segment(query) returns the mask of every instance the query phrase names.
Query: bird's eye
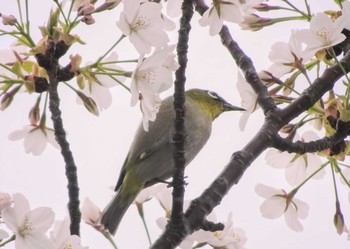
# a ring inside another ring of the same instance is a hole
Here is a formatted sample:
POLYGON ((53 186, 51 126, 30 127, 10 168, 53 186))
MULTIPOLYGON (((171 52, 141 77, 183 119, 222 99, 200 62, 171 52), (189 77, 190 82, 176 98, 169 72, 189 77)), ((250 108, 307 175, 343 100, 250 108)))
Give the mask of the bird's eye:
POLYGON ((219 95, 218 97, 217 93, 210 91, 206 92, 208 93, 208 95, 214 99, 219 99, 219 95))

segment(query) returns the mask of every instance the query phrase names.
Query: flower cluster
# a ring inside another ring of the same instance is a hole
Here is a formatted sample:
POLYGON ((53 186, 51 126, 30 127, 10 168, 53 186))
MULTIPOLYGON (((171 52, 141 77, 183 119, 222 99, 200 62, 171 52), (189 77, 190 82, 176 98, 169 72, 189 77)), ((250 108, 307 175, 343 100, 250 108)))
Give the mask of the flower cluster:
POLYGON ((148 121, 154 121, 157 113, 161 104, 160 93, 171 88, 173 81, 172 72, 176 70, 179 66, 175 60, 175 55, 173 52, 175 46, 168 46, 169 39, 167 35, 166 30, 174 28, 174 26, 166 16, 161 12, 162 8, 160 3, 128 0, 123 2, 123 10, 120 15, 117 25, 125 36, 127 36, 140 55, 138 60, 138 64, 132 74, 132 80, 130 88, 131 92, 131 105, 135 105, 139 100, 141 103, 141 110, 143 114, 143 125, 145 130, 148 131, 148 121), (148 57, 145 56, 151 52, 153 48, 153 53, 148 57))
MULTIPOLYGON (((186 237, 179 246, 182 249, 192 249, 195 243, 202 246, 209 245, 214 248, 221 248, 244 249, 244 246, 247 240, 245 233, 242 229, 233 226, 232 215, 231 213, 227 216, 227 220, 224 224, 224 229, 221 231, 209 232, 211 231, 205 231, 201 229, 186 237)), ((170 217, 172 202, 171 190, 164 184, 156 184, 141 191, 133 203, 137 206, 141 218, 144 219, 143 208, 143 204, 155 197, 165 212, 165 216, 159 217, 156 222, 160 229, 164 230, 170 217)), ((85 222, 104 234, 106 233, 99 225, 99 219, 101 212, 96 205, 89 200, 85 200, 82 209, 83 218, 85 222)), ((207 220, 211 222, 217 222, 216 216, 213 212, 207 216, 207 220)), ((189 201, 185 201, 184 207, 185 211, 189 205, 189 201)))
POLYGON ((68 218, 62 221, 57 221, 50 233, 50 237, 48 237, 46 233, 54 223, 55 216, 53 211, 47 207, 40 207, 31 209, 28 201, 25 196, 19 193, 16 193, 11 196, 10 194, 0 192, 0 217, 6 226, 14 235, 10 239, 8 233, 5 229, 0 229, 0 241, 8 239, 5 243, 8 243, 15 239, 15 247, 18 249, 61 249, 66 248, 83 249, 87 249, 87 247, 83 247, 80 242, 80 237, 76 235, 70 235, 69 228, 70 222, 68 218))

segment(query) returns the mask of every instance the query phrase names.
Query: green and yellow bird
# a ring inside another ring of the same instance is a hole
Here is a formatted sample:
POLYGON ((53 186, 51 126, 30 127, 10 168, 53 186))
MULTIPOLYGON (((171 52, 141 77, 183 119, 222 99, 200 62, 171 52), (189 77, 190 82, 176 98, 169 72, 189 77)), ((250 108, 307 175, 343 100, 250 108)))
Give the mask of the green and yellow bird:
MULTIPOLYGON (((156 120, 149 123, 149 132, 144 131, 142 124, 138 128, 133 142, 121 170, 120 175, 115 188, 116 194, 114 198, 103 211, 100 222, 110 233, 114 235, 123 216, 141 190, 154 184, 165 180, 172 177, 174 168, 172 138, 174 131, 174 126, 175 114, 173 106, 173 97, 171 96, 162 101, 156 120)), ((216 93, 211 91, 198 89, 192 89, 185 92, 185 132, 186 136, 185 145, 185 152, 186 166, 190 163, 203 147, 209 138, 211 133, 213 120, 224 112, 237 110, 244 111, 244 109, 231 105, 216 93)))

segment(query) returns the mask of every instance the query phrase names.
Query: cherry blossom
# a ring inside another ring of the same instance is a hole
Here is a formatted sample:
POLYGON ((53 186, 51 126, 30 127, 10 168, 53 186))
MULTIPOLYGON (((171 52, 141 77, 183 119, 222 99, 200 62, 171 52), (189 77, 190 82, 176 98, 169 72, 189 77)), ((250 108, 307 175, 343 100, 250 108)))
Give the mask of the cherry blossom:
POLYGON ((345 40, 346 36, 340 32, 345 28, 346 22, 346 17, 342 16, 339 17, 334 21, 329 18, 327 14, 323 13, 318 13, 314 16, 313 16, 310 22, 310 28, 301 30, 298 31, 298 35, 302 41, 306 43, 306 47, 305 52, 310 53, 310 56, 312 56, 318 51, 335 45, 345 40))
POLYGON ((173 82, 172 72, 178 68, 178 64, 174 59, 175 56, 173 52, 175 46, 170 46, 155 51, 150 57, 144 58, 144 54, 140 56, 136 68, 132 74, 132 80, 130 88, 131 92, 131 105, 134 106, 140 99, 141 103, 141 108, 143 115, 143 126, 146 131, 148 130, 148 121, 154 121, 160 106, 160 99, 159 94, 164 91, 170 88, 173 82))
POLYGON ((118 20, 117 25, 125 36, 129 36, 129 40, 135 47, 137 51, 141 54, 146 53, 150 53, 152 47, 163 47, 168 43, 169 39, 166 33, 163 29, 163 23, 161 11, 161 5, 157 3, 153 2, 143 2, 142 5, 140 0, 126 0, 122 2, 124 6, 122 13, 121 11, 119 22, 118 20))
POLYGON ((31 153, 36 156, 41 154, 44 150, 46 148, 47 144, 48 143, 55 147, 55 148, 59 148, 59 146, 55 139, 54 132, 54 130, 46 127, 42 127, 38 125, 28 125, 23 127, 23 129, 19 130, 17 130, 9 134, 9 139, 13 141, 16 140, 24 139, 23 143, 25 150, 26 153, 31 153))
POLYGON ((9 236, 8 232, 4 231, 6 230, 0 229, 0 242, 4 239, 9 237, 9 236))
POLYGON ((9 25, 11 26, 16 24, 17 22, 17 20, 15 16, 11 15, 5 15, 0 13, 0 16, 2 20, 2 23, 5 25, 9 25))
MULTIPOLYGON (((241 228, 236 228, 233 226, 232 213, 230 212, 227 218, 227 220, 224 224, 224 228, 222 231, 218 231, 212 232, 200 230, 193 235, 194 239, 199 243, 206 243, 210 245, 215 248, 222 248, 243 249, 245 244, 247 240, 245 233, 241 228)), ((206 218, 212 222, 216 222, 216 218, 214 213, 212 213, 206 218)))
POLYGON ((54 245, 56 249, 86 249, 89 247, 83 247, 81 244, 81 240, 79 236, 70 234, 69 225, 70 227, 70 221, 68 217, 67 216, 64 220, 55 222, 53 230, 50 233, 50 238, 54 245))
MULTIPOLYGON (((171 190, 168 188, 163 188, 163 189, 155 194, 155 196, 159 202, 161 206, 165 211, 165 216, 157 218, 156 222, 158 226, 160 229, 164 230, 167 224, 170 217, 172 206, 172 197, 171 190)), ((190 249, 192 248, 194 243, 195 243, 195 237, 197 237, 201 238, 201 236, 197 234, 199 231, 197 231, 189 235, 180 243, 179 247, 182 249, 190 249)), ((184 203, 184 210, 188 209, 189 203, 190 202, 186 201, 184 203)))
POLYGON ((236 86, 238 90, 239 94, 241 98, 241 105, 246 111, 242 113, 241 117, 239 121, 239 127, 241 131, 243 131, 245 127, 249 117, 257 108, 259 108, 257 104, 257 97, 251 86, 247 83, 240 72, 238 72, 237 80, 237 84, 236 86))
POLYGON ((219 0, 213 0, 213 6, 207 10, 199 21, 200 26, 209 26, 209 34, 213 36, 219 33, 223 25, 223 20, 230 22, 236 23, 240 23, 244 20, 240 9, 241 3, 237 0, 225 0, 227 1, 219 0))
MULTIPOLYGON (((265 158, 268 164, 276 168, 281 168, 285 169, 285 176, 287 181, 291 186, 295 186, 299 184, 312 174, 319 169, 322 163, 320 157, 312 153, 308 153, 301 155, 293 153, 282 152, 273 148, 267 151, 265 158)), ((303 134, 301 139, 305 142, 313 141, 319 138, 314 131, 308 131, 303 134)), ((321 179, 325 174, 325 170, 323 169, 313 176, 313 179, 321 179)), ((296 140, 298 140, 298 136, 296 136, 296 140)))
POLYGON ((50 228, 54 221, 54 213, 50 208, 46 207, 42 207, 31 209, 30 208, 28 201, 22 194, 18 193, 13 194, 14 203, 13 207, 7 207, 2 210, 2 216, 6 226, 16 235, 15 244, 16 249, 54 249, 55 247, 45 234, 48 229, 50 228))
POLYGON ((93 227, 98 230, 100 230, 102 227, 100 223, 99 225, 101 214, 102 213, 98 206, 94 203, 88 198, 85 198, 84 200, 81 208, 82 218, 85 222, 93 227))
POLYGON ((294 198, 295 192, 287 193, 281 189, 276 189, 272 187, 262 184, 257 184, 255 188, 256 193, 260 196, 266 199, 259 208, 261 212, 263 217, 270 219, 275 219, 280 217, 283 215, 285 221, 289 228, 295 231, 299 232, 303 230, 303 227, 299 219, 306 219, 308 214, 309 208, 308 204, 296 198, 294 198))
POLYGON ((13 201, 11 195, 7 193, 1 192, 0 193, 0 217, 1 215, 1 210, 5 208, 10 206, 11 205, 13 201))
MULTIPOLYGON (((121 75, 113 75, 113 77, 109 76, 107 70, 104 70, 105 75, 100 72, 102 71, 93 71, 94 77, 95 80, 90 80, 84 79, 84 87, 82 91, 85 95, 93 99, 101 111, 107 109, 112 103, 112 95, 110 89, 111 88, 119 85, 118 81, 123 83, 127 79, 121 75)), ((118 71, 122 72, 124 71, 121 67, 117 66, 115 62, 119 61, 118 60, 118 56, 116 52, 112 52, 109 56, 105 57, 100 63, 108 63, 108 71, 118 71)), ((84 104, 80 96, 77 96, 77 104, 84 104)))
POLYGON ((136 197, 134 202, 137 204, 141 204, 148 201, 153 197, 159 193, 160 193, 163 191, 167 188, 166 184, 161 183, 159 184, 153 185, 142 190, 136 197))
POLYGON ((177 17, 181 15, 181 7, 183 0, 168 0, 166 3, 166 12, 171 18, 177 17))
POLYGON ((267 1, 265 0, 244 0, 246 1, 241 1, 241 5, 240 7, 243 13, 246 14, 251 14, 257 11, 255 7, 260 5, 261 3, 267 1))
POLYGON ((271 50, 269 54, 269 59, 274 63, 269 67, 268 71, 278 78, 285 74, 290 72, 296 68, 299 69, 306 62, 311 59, 311 55, 305 54, 301 42, 295 34, 293 29, 288 43, 282 42, 278 42, 271 46, 271 50))

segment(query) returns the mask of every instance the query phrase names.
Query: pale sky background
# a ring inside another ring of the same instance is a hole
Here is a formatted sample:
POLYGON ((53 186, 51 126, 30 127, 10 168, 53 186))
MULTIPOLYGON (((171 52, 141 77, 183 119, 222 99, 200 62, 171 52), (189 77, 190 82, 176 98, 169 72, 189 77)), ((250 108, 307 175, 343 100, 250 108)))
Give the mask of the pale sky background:
MULTIPOLYGON (((284 171, 271 168, 265 163, 264 154, 250 166, 243 176, 238 185, 233 187, 220 206, 214 209, 219 221, 225 221, 229 212, 233 213, 234 226, 243 228, 248 238, 246 248, 299 249, 348 248, 350 242, 346 240, 346 235, 338 236, 333 225, 335 201, 330 169, 322 180, 312 180, 298 192, 297 198, 307 202, 311 206, 308 218, 302 221, 305 231, 298 233, 291 230, 286 226, 283 218, 272 220, 265 219, 260 214, 259 208, 263 199, 257 196, 254 190, 256 183, 262 183, 278 188, 291 189, 284 179, 284 171)), ((133 134, 142 117, 138 107, 130 108, 130 94, 121 87, 112 88, 113 102, 111 107, 96 117, 87 112, 83 106, 76 104, 75 94, 62 84, 59 88, 64 124, 78 170, 81 202, 87 196, 102 209, 109 202, 112 192, 109 188, 115 184, 121 167, 133 138, 133 134)), ((36 95, 18 94, 9 108, 0 113, 0 191, 12 193, 21 192, 28 198, 32 208, 43 206, 53 207, 57 219, 63 219, 66 214, 67 193, 63 159, 58 150, 49 145, 41 156, 37 157, 25 153, 22 141, 13 142, 8 140, 8 134, 28 124, 27 116, 36 99, 36 95)), ((239 131, 238 124, 241 113, 225 113, 214 122, 211 139, 187 169, 186 199, 197 197, 213 180, 222 170, 229 160, 232 153, 243 147, 254 135, 263 123, 263 115, 259 112, 252 115, 244 132, 239 131)), ((186 88, 200 88, 214 90, 234 105, 241 105, 236 85, 237 72, 235 63, 220 41, 219 36, 209 37, 207 28, 203 28, 198 25, 199 14, 193 16, 186 88)), ((95 60, 107 50, 121 34, 115 24, 119 16, 119 11, 115 10, 95 15, 96 24, 91 26, 81 25, 75 31, 88 45, 74 45, 64 57, 78 53, 83 56, 83 63, 95 60)), ((253 60, 258 70, 266 69, 270 64, 267 57, 270 46, 277 40, 288 41, 291 28, 304 27, 300 22, 266 28, 261 32, 243 32, 234 24, 229 25, 233 37, 253 60)), ((145 232, 135 206, 131 205, 119 227, 115 240, 119 248, 147 248, 148 244, 145 232)), ((29 0, 32 26, 32 31, 38 41, 39 32, 36 26, 45 24, 53 1, 29 0)), ((91 248, 112 248, 102 235, 96 232, 89 226, 82 224, 81 232, 82 244, 91 248)), ((155 219, 164 215, 157 201, 154 199, 144 205, 146 216, 153 241, 158 237, 160 230, 155 223, 155 219)), ((116 49, 120 59, 135 59, 138 55, 126 38, 116 49)), ((16 1, 0 0, 0 13, 17 15, 16 1)), ((344 215, 348 224, 350 215, 346 189, 340 195, 344 215)), ((323 6, 326 1, 311 0, 310 4, 316 3, 318 10, 336 8, 334 4, 323 6)), ((0 37, 0 49, 6 49, 11 41, 0 37)), ((174 42, 177 34, 175 30, 170 36, 174 42)), ((13 243, 4 248, 14 248, 13 243)), ((161 96, 171 95, 170 91, 161 96)), ((47 125, 52 127, 50 118, 47 125)), ((343 189, 343 185, 338 184, 338 188, 343 189)))

